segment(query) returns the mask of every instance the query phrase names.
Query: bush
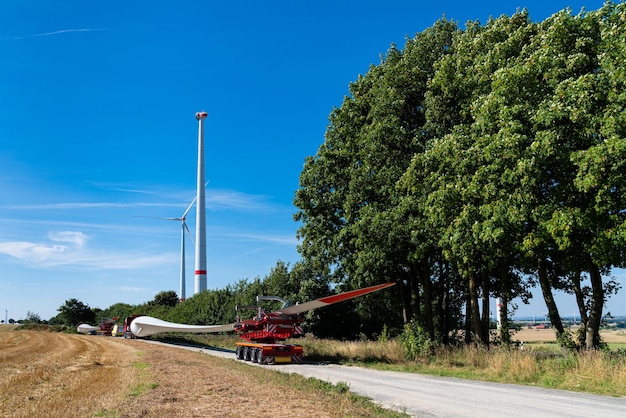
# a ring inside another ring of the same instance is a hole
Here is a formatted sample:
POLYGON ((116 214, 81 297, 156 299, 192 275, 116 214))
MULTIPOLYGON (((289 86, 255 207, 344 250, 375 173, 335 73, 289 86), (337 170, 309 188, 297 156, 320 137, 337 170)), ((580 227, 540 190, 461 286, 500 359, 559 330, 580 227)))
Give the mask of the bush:
POLYGON ((427 334, 419 324, 414 319, 411 322, 404 325, 404 331, 399 337, 401 343, 404 349, 406 359, 411 360, 415 360, 433 355, 435 346, 435 344, 427 335, 427 334))

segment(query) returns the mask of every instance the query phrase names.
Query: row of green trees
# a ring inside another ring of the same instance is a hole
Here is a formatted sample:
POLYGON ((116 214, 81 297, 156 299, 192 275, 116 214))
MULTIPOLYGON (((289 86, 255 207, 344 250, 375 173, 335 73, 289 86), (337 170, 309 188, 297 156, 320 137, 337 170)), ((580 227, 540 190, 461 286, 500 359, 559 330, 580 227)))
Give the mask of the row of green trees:
MULTIPOLYGON (((582 338, 574 343, 591 348, 600 345, 599 330, 605 301, 620 288, 609 276, 612 268, 625 267, 626 225, 626 138, 626 66, 626 4, 607 3, 602 9, 573 16, 568 9, 536 24, 525 11, 489 20, 486 25, 469 21, 464 30, 445 18, 407 41, 402 51, 393 45, 379 63, 350 85, 350 96, 331 113, 325 140, 317 153, 306 161, 295 197, 302 259, 291 268, 280 261, 264 279, 242 280, 223 289, 207 291, 179 303, 173 290, 159 293, 154 300, 141 305, 116 304, 104 310, 92 309, 74 299, 65 302, 55 320, 72 325, 97 322, 98 318, 145 314, 171 321, 194 324, 221 324, 235 321, 235 305, 252 305, 257 295, 277 295, 299 303, 337 292, 394 280, 398 286, 377 293, 307 313, 305 327, 319 337, 351 338, 379 334, 385 326, 392 335, 404 329, 429 345, 451 343, 453 332, 463 328, 466 341, 489 344, 489 297, 501 297, 502 319, 514 309, 509 302, 517 297, 527 301, 532 287, 539 284, 554 327, 565 343, 566 334, 552 293, 556 289, 575 294, 583 324, 582 338)), ((500 338, 508 342, 508 326, 505 320, 500 338)))
MULTIPOLYGON (((502 319, 507 317, 513 297, 528 298, 531 287, 539 283, 551 321, 560 336, 566 334, 552 292, 557 289, 576 295, 584 330, 580 344, 589 348, 598 347, 604 303, 620 286, 609 276, 612 268, 625 267, 626 227, 626 4, 607 3, 599 10, 574 15, 567 9, 536 24, 525 11, 489 20, 485 25, 469 21, 463 29, 445 18, 407 41, 402 51, 393 45, 379 63, 350 85, 350 95, 332 112, 324 142, 316 154, 306 160, 295 199, 303 261, 318 277, 353 288, 393 279, 398 281, 404 322, 412 321, 432 342, 447 343, 451 332, 463 323, 466 341, 489 344, 489 296, 502 298, 502 319)), ((371 318, 382 316, 398 301, 374 300, 382 306, 371 305, 371 318)), ((501 338, 509 339, 505 321, 501 338)))
MULTIPOLYGON (((94 308, 74 298, 67 300, 58 310, 59 314, 48 322, 52 324, 61 324, 73 328, 82 323, 97 324, 104 319, 119 317, 119 324, 126 317, 135 314, 147 315, 173 322, 198 325, 213 324, 225 324, 235 322, 236 318, 235 306, 248 306, 256 304, 257 296, 278 296, 293 303, 305 302, 332 294, 339 289, 331 290, 328 280, 317 278, 299 262, 292 268, 280 260, 263 279, 241 280, 222 289, 207 290, 183 301, 179 301, 176 292, 172 290, 159 292, 151 301, 136 305, 117 303, 105 309, 94 308)), ((364 301, 355 300, 341 303, 340 305, 309 312, 305 316, 304 329, 320 337, 337 338, 357 338, 363 335, 370 336, 381 331, 384 325, 383 318, 375 323, 362 323, 357 311, 364 301)), ((263 301, 261 306, 269 312, 280 307, 280 303, 263 301)), ((244 311, 240 312, 243 320, 256 316, 256 311, 244 311)), ((401 324, 396 322, 397 330, 401 329, 401 324)))

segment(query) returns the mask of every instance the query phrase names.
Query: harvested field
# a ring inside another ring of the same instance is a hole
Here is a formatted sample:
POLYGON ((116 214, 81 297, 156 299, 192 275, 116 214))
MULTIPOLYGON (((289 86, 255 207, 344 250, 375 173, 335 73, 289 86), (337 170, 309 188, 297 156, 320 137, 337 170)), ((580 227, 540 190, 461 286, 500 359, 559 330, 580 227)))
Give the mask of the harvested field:
POLYGON ((385 411, 373 409, 371 405, 346 393, 320 388, 300 376, 275 373, 272 368, 261 368, 180 349, 153 345, 139 341, 116 338, 29 331, 0 331, 0 417, 48 417, 52 416, 79 417, 97 416, 106 417, 147 417, 265 416, 331 417, 340 416, 378 416, 385 411))
POLYGON ((96 412, 112 406, 124 398, 121 388, 127 392, 138 378, 138 370, 131 365, 136 359, 135 348, 112 339, 104 338, 86 338, 82 336, 43 332, 0 332, 0 416, 7 417, 70 416, 91 416, 96 412))
MULTIPOLYGON (((519 331, 516 331, 513 335, 513 339, 525 342, 556 342, 556 337, 554 329, 549 328, 543 329, 527 328, 523 328, 519 331)), ((603 341, 609 343, 626 343, 626 330, 602 330, 600 333, 603 341)), ((575 329, 571 330, 575 332, 575 329)))

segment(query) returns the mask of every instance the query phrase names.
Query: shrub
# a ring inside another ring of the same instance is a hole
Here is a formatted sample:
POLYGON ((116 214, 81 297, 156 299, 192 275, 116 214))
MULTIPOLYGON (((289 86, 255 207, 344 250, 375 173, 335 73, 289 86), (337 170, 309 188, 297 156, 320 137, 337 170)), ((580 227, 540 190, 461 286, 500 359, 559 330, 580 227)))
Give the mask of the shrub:
POLYGON ((414 320, 409 323, 405 324, 403 333, 399 337, 405 352, 406 359, 411 360, 417 360, 417 359, 431 356, 434 352, 435 344, 427 335, 421 326, 414 320))

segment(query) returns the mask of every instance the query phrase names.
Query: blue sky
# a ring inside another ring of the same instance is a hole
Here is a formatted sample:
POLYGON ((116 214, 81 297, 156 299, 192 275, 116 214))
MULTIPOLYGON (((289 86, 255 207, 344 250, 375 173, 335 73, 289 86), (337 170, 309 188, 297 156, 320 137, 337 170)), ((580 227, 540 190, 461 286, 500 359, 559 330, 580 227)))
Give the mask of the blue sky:
MULTIPOLYGON (((343 1, 303 1, 175 2, 153 1, 65 2, 2 0, 0 7, 0 273, 0 318, 25 318, 29 310, 48 320, 67 299, 76 298, 92 307, 105 308, 117 302, 137 304, 149 301, 161 290, 179 290, 179 224, 136 216, 176 217, 182 214, 195 195, 197 148, 197 124, 194 113, 205 109, 209 115, 205 123, 208 287, 212 290, 244 278, 264 277, 279 259, 292 264, 297 260, 293 199, 305 156, 313 155, 322 143, 330 112, 348 92, 348 84, 378 61, 393 42, 403 47, 405 38, 428 27, 443 15, 461 23, 514 12, 526 6, 536 22, 569 5, 575 11, 600 8, 602 1, 495 1, 491 2, 343 1)), ((187 246, 187 296, 193 293, 193 251, 187 246)), ((540 300, 529 307, 520 306, 519 314, 543 315, 545 307, 540 300)), ((608 306, 615 313, 626 301, 623 294, 608 306)), ((573 299, 563 301, 562 314, 574 311, 573 299)), ((192 210, 187 220, 193 232, 196 217, 192 210)))

